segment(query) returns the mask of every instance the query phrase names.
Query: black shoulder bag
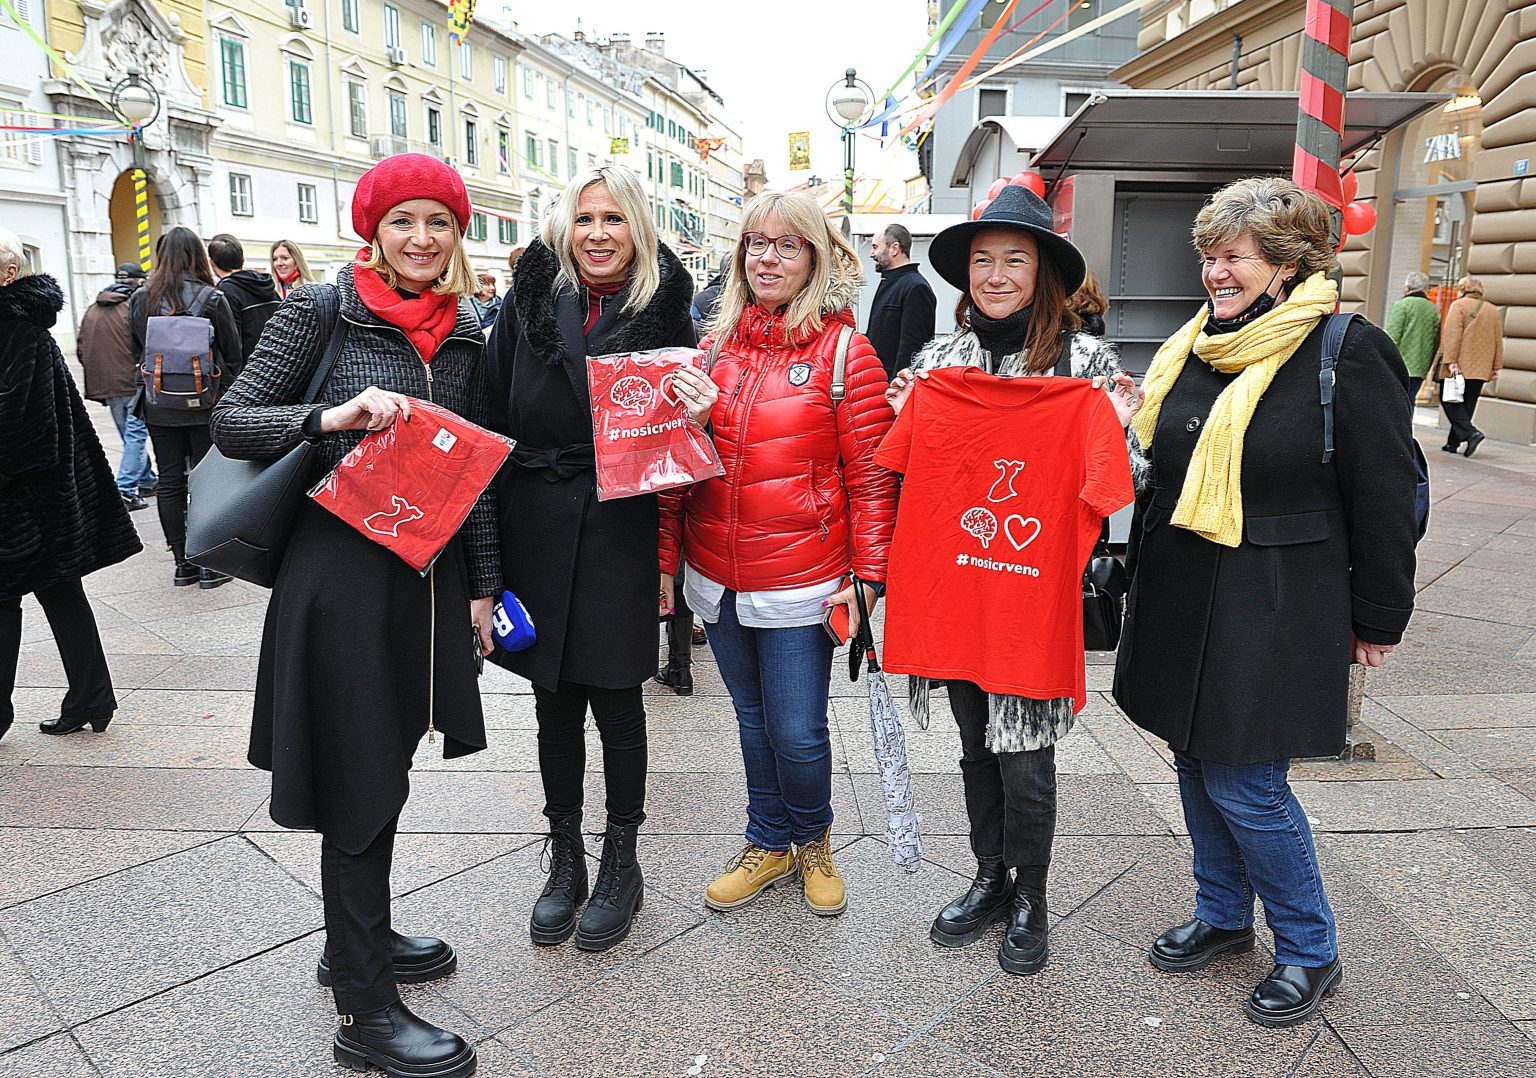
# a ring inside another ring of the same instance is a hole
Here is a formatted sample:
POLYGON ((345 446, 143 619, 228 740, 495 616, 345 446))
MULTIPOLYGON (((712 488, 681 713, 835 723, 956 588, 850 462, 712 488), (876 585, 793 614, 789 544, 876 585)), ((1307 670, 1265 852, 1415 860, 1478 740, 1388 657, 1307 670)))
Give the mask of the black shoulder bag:
MULTIPOLYGON (((276 460, 254 461, 231 459, 212 447, 190 475, 185 557, 194 564, 268 588, 273 586, 310 478, 310 467, 317 445, 306 439, 276 460)), ((316 402, 345 342, 350 324, 340 317, 339 295, 334 288, 317 289, 316 308, 327 343, 303 399, 304 404, 316 402)))

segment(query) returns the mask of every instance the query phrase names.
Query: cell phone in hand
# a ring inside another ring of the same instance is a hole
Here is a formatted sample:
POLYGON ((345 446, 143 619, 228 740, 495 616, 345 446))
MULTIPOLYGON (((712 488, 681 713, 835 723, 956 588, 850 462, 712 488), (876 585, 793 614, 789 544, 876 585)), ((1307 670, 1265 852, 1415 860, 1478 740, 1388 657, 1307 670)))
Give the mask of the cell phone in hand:
POLYGON ((833 604, 828 607, 823 618, 823 625, 825 630, 837 646, 843 646, 849 642, 850 628, 849 606, 845 604, 833 604))
POLYGON ((472 627, 472 633, 474 640, 474 647, 475 665, 477 676, 482 675, 484 670, 485 658, 483 651, 482 643, 478 629, 472 627))

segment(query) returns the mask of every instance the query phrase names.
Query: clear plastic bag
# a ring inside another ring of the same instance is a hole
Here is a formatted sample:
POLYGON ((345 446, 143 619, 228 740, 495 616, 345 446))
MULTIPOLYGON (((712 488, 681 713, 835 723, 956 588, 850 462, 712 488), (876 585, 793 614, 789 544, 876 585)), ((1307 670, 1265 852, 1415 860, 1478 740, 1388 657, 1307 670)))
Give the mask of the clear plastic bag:
POLYGON ((410 418, 367 435, 309 494, 315 501, 370 539, 394 552, 424 575, 458 530, 510 452, 512 443, 440 406, 410 398, 410 418))
POLYGON ((696 349, 670 348, 588 358, 588 376, 593 418, 598 496, 602 501, 661 491, 721 475, 725 472, 710 438, 688 415, 672 388, 675 374, 684 365, 702 368, 703 353, 696 349))

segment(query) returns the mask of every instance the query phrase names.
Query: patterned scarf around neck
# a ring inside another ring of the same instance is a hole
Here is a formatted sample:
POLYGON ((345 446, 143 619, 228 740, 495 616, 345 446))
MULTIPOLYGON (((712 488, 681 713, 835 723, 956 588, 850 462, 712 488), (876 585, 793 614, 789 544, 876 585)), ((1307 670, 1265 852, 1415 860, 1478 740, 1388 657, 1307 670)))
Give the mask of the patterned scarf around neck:
POLYGON ((1151 447, 1161 406, 1192 353, 1219 372, 1239 374, 1216 398, 1191 458, 1172 523, 1222 545, 1236 548, 1243 539, 1241 468, 1245 433, 1259 402, 1280 369, 1321 319, 1337 307, 1338 287, 1321 272, 1302 282, 1283 303, 1234 332, 1212 336, 1204 332, 1209 312, 1205 307, 1160 347, 1144 379, 1145 403, 1132 422, 1143 447, 1151 447))

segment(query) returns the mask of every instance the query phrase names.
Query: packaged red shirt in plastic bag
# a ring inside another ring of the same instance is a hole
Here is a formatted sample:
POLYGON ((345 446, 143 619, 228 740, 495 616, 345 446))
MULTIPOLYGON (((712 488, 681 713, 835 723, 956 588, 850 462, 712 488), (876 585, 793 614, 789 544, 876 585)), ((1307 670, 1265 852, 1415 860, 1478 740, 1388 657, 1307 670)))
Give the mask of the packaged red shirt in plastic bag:
POLYGON ((598 498, 608 500, 659 491, 722 475, 724 470, 710 437, 686 413, 673 388, 673 376, 684 365, 702 368, 703 355, 698 349, 670 348, 588 358, 588 371, 596 456, 598 498))
POLYGON ((388 428, 368 434, 309 494, 315 501, 373 541, 391 550, 424 575, 458 530, 512 449, 510 441, 432 403, 410 398, 410 420, 399 419, 388 428))

